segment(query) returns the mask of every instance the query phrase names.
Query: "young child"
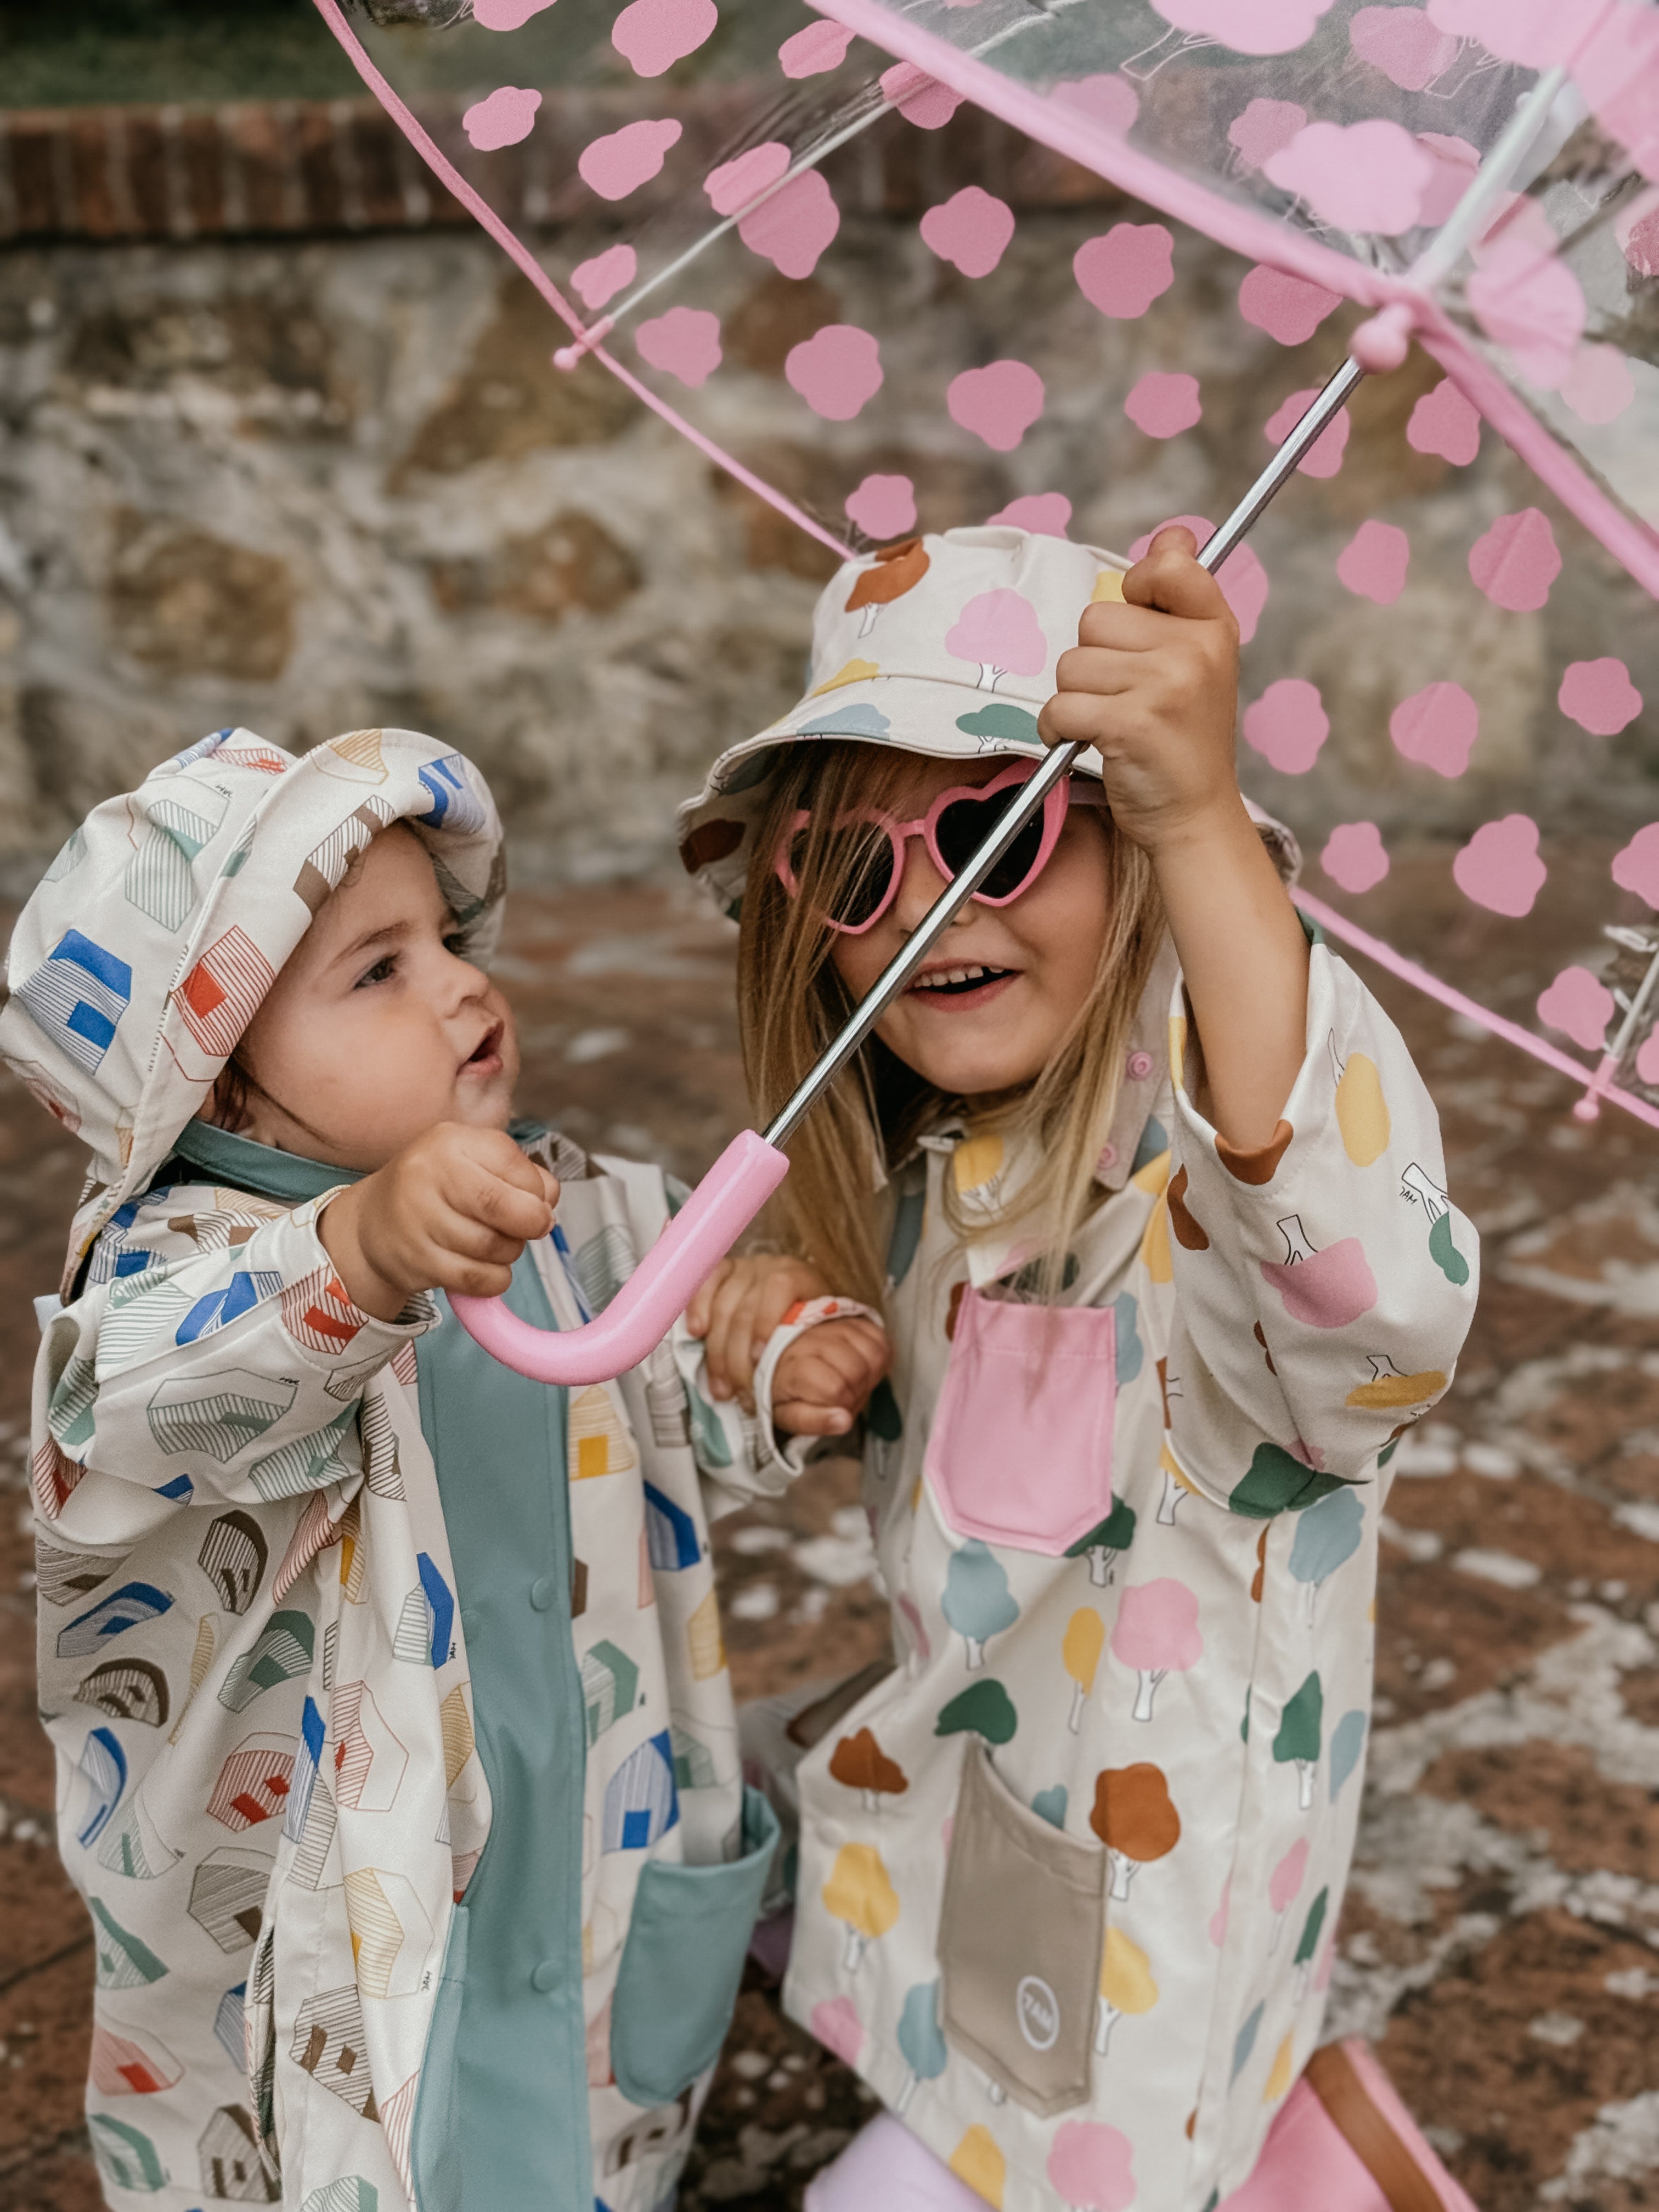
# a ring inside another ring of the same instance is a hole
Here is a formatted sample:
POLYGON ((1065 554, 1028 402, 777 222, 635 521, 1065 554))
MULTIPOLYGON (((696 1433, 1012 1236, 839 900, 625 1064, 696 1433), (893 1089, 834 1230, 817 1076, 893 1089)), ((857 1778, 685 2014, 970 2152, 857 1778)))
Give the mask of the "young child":
MULTIPOLYGON (((42 1707, 59 1756, 63 1860, 94 1916, 97 1980, 88 2122, 108 2203, 185 2209, 219 2198, 330 2211, 647 2212, 668 2200, 729 2015, 775 1834, 770 1811, 742 1787, 702 1493, 787 1476, 770 1426, 834 1428, 826 1395, 860 1396, 872 1331, 831 1333, 827 1359, 781 1366, 764 1429, 711 1397, 700 1349, 682 1330, 621 1382, 567 1393, 523 1382, 476 1347, 430 1291, 500 1293, 542 1325, 575 1326, 624 1280, 677 1202, 657 1169, 591 1158, 542 1126, 508 1122, 519 1058, 510 1009, 483 971, 503 896, 500 823, 480 776, 462 757, 410 732, 357 732, 296 759, 240 730, 210 737, 91 814, 27 905, 11 945, 0 1050, 93 1158, 61 1287, 45 1317, 33 1406, 42 1707)), ((811 1279, 781 1262, 735 1273, 759 1337, 811 1279)))
MULTIPOLYGON (((757 1108, 774 1109, 963 863, 1048 740, 1093 746, 957 918, 836 1099, 799 1133, 783 1196, 797 1249, 838 1286, 887 1311, 894 1372, 868 1407, 865 1489, 891 1609, 896 1663, 878 1681, 758 1717, 781 1802, 799 1813, 799 1878, 787 2008, 863 2075, 890 2111, 815 2184, 816 2208, 971 2205, 1200 2212, 1248 2183, 1277 2114, 1286 2121, 1241 2209, 1463 2201, 1401 2111, 1340 2050, 1318 2069, 1322 2110, 1341 2071, 1421 2196, 1384 2196, 1344 2142, 1354 2197, 1319 2173, 1304 2070, 1316 2042, 1356 1823, 1370 1695, 1377 1524, 1395 1438, 1445 1391, 1476 1294, 1474 1232, 1448 1204, 1436 1115, 1399 1034, 1350 969, 1301 924, 1279 878, 1295 865, 1287 833, 1246 811, 1233 769, 1237 629, 1183 533, 1166 532, 1142 564, 997 526, 929 537, 846 567, 819 603, 809 696, 780 723, 725 754, 683 817, 684 857, 743 912, 739 994, 757 1108)), ((773 1340, 766 1369, 816 1310, 773 1340)))

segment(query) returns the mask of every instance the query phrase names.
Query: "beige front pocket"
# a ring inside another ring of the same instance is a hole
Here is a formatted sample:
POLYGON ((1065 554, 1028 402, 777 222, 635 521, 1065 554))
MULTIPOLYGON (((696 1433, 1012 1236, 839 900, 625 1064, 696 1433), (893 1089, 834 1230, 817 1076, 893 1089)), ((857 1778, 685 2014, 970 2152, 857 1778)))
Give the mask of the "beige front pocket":
POLYGON ((984 1744, 975 1738, 968 1747, 950 1848, 939 1943, 943 1980, 943 2023, 947 2039, 1024 2106, 1045 2118, 1084 2103, 1090 2094, 1092 2027, 1104 1935, 1106 1855, 1102 1847, 1066 1836, 1017 1800, 997 1777, 984 1744))

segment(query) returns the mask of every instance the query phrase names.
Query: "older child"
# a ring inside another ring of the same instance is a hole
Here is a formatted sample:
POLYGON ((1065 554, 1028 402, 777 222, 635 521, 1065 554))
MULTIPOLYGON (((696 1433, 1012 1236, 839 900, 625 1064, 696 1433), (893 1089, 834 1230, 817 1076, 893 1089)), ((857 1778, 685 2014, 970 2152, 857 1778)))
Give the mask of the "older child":
MULTIPOLYGON (((1436 1115, 1400 1036, 1351 970, 1302 927, 1273 862, 1294 858, 1285 833, 1250 819, 1234 778, 1237 626, 1184 536, 1168 532, 1139 568, 1059 540, 993 527, 928 538, 844 568, 819 604, 810 696, 779 724, 725 755, 683 818, 686 861, 743 908, 740 994, 757 1105, 772 1109, 977 845, 1048 739, 1091 744, 890 1012, 834 1105, 798 1136, 784 1198, 798 1250, 890 1318, 895 1374, 869 1407, 865 1492, 892 1608, 893 1670, 755 1733, 797 1771, 775 1784, 801 1821, 797 1923, 786 2001, 879 2093, 890 2111, 814 2187, 819 2208, 971 2204, 1200 2212, 1247 2182, 1277 2115, 1281 2161, 1251 2204, 1390 2203, 1350 2151, 1352 2197, 1316 2170, 1303 2074, 1316 2041, 1360 1794, 1356 1774, 1370 1711, 1377 1523, 1395 1438, 1446 1389, 1474 1298, 1474 1233, 1447 1204, 1436 1115)), ((1344 2061, 1391 2157, 1460 2203, 1420 2136, 1344 2061)))
MULTIPOLYGON (((94 1158, 34 1379, 42 1709, 59 1755, 63 1859, 93 1913, 98 1972, 88 2123, 109 2204, 185 2209, 222 2197, 323 2211, 648 2211, 669 2197, 729 2014, 773 1840, 771 1814, 741 1784, 703 1502, 775 1455, 771 1435, 711 1399, 700 1349, 682 1332, 621 1382, 567 1394, 528 1383, 490 1363, 428 1292, 499 1293, 544 1325, 574 1326, 614 1293, 676 1202, 657 1169, 587 1157, 542 1126, 507 1122, 519 1060, 510 1009, 481 969, 501 919, 501 827, 483 782, 463 758, 413 732, 356 732, 296 759, 240 730, 214 735, 91 814, 26 907, 11 947, 0 1050, 94 1158)), ((868 1389, 872 1333, 841 1330, 813 1364, 786 1369, 773 1414, 785 1427, 834 1427, 813 1405, 868 1389)), ((811 1279, 776 1271, 750 1302, 760 1335, 811 1279)))

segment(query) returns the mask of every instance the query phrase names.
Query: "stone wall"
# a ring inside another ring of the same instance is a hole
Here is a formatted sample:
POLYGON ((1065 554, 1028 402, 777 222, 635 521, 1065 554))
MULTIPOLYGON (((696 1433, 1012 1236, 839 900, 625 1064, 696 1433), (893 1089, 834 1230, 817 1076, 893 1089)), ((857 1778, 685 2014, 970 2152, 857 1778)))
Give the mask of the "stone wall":
MULTIPOLYGON (((578 881, 663 865, 672 809, 722 741, 773 716, 797 690, 824 552, 714 471, 592 364, 567 379, 547 365, 556 327, 527 288, 436 193, 416 198, 372 110, 289 106, 276 117, 245 108, 171 140, 131 110, 120 121, 8 118, 12 245, 0 255, 0 857, 21 882, 84 809, 184 741, 233 720, 295 749, 352 725, 392 722, 433 731, 475 755, 493 781, 530 872, 578 881), (17 167, 29 126, 49 150, 17 167)), ((929 527, 980 520, 1019 491, 1073 486, 1076 534, 1120 545, 1172 512, 1222 513, 1260 463, 1263 389, 1319 380, 1335 358, 1334 319, 1297 356, 1241 327, 1231 305, 1243 265, 1198 240, 1182 242, 1183 321, 1103 325, 1069 277, 1076 245, 1133 208, 967 112, 915 156, 913 132, 836 181, 843 233, 815 277, 793 283, 739 256, 714 277, 729 362, 722 431, 750 459, 828 518, 870 468, 911 472, 929 527), (878 445, 850 423, 804 436, 781 374, 788 345, 838 314, 881 325, 890 390, 933 388, 943 357, 1024 319, 1067 365, 1041 428, 1016 454, 969 459, 937 441, 936 403, 887 420, 878 445), (915 215, 956 184, 993 173, 1023 208, 1016 249, 972 292, 919 244, 915 215), (1140 368, 1177 364, 1201 376, 1206 412, 1199 431, 1158 446, 1122 419, 1121 388, 1140 368)), ((1659 702, 1659 641, 1650 602, 1559 513, 1567 568, 1540 617, 1506 616, 1470 595, 1466 550, 1495 515, 1541 497, 1491 434, 1468 471, 1410 453, 1401 430, 1436 371, 1418 362, 1360 394, 1346 466, 1328 483, 1299 480, 1258 533, 1273 592, 1246 665, 1247 697, 1285 673, 1320 684, 1334 732, 1312 775, 1275 777, 1247 753, 1254 787, 1310 831, 1361 812, 1398 830, 1462 830, 1515 803, 1552 823, 1622 834, 1653 811, 1659 720, 1650 711, 1617 739, 1588 739, 1557 713, 1553 692, 1565 661, 1615 651, 1659 702), (1394 752, 1387 718, 1400 696, 1448 674, 1480 697, 1484 733, 1470 775, 1449 784, 1394 752), (1377 610, 1337 584, 1335 555, 1370 512, 1411 522, 1413 575, 1401 605, 1377 610)), ((562 261, 609 241, 599 225, 554 239, 562 261)))

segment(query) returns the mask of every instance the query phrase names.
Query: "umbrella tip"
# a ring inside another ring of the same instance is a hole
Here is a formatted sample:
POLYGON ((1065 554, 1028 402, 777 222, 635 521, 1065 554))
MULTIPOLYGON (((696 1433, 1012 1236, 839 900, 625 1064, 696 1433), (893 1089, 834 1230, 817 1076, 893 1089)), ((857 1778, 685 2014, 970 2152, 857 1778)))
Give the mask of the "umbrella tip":
POLYGON ((1576 1103, 1571 1109, 1572 1116, 1577 1121, 1587 1124, 1595 1122, 1600 1117, 1600 1103, 1595 1097, 1587 1095, 1576 1103))
POLYGON ((1398 369, 1406 359, 1417 319, 1412 304, 1397 300, 1361 326, 1353 334, 1349 349, 1352 357, 1368 374, 1386 374, 1398 369))

